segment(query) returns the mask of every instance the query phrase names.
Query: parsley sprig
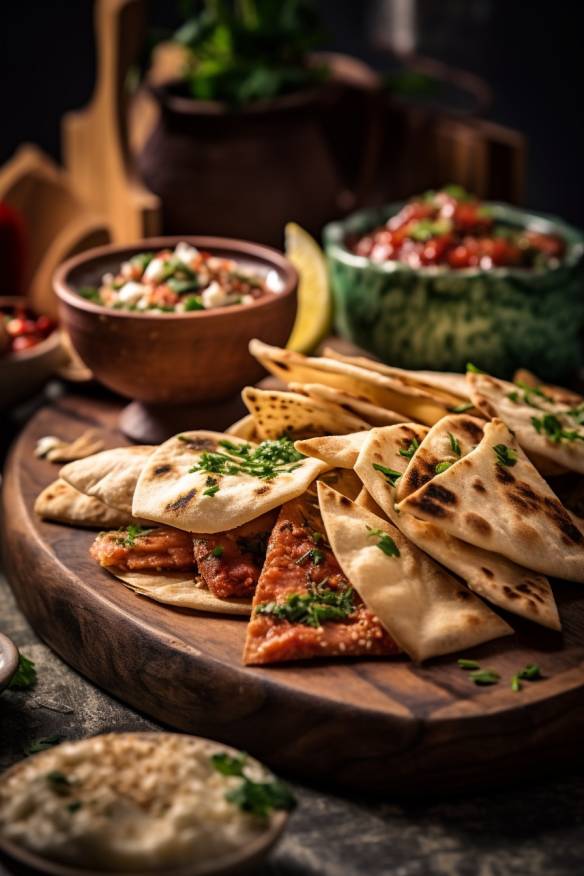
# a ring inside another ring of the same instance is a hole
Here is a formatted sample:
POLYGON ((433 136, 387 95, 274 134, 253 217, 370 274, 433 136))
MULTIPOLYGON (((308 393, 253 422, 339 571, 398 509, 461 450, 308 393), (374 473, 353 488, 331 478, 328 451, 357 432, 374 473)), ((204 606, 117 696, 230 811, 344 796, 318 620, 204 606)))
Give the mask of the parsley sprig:
POLYGON ((246 474, 256 478, 270 480, 283 473, 289 473, 298 468, 301 460, 306 457, 295 449, 292 440, 286 436, 276 440, 265 441, 255 448, 248 444, 238 444, 225 440, 218 442, 224 451, 206 452, 202 453, 198 463, 191 468, 189 472, 207 472, 212 474, 229 475, 246 474))
POLYGON ((383 474, 390 485, 395 486, 398 480, 402 475, 401 473, 395 470, 378 463, 372 463, 373 469, 383 474))
POLYGON ((557 444, 564 440, 571 442, 578 440, 584 441, 584 435, 575 430, 567 430, 555 415, 548 413, 539 418, 534 415, 531 419, 532 424, 538 433, 545 436, 551 442, 557 444))
POLYGON ((131 524, 124 530, 119 531, 124 534, 117 539, 117 543, 126 547, 134 547, 136 539, 152 532, 153 528, 145 528, 139 525, 131 524))
POLYGON ((269 616, 275 619, 317 628, 321 626, 324 622, 345 620, 354 610, 354 589, 348 585, 333 589, 328 586, 325 580, 317 584, 311 582, 307 593, 301 594, 291 594, 284 603, 271 602, 258 605, 255 610, 256 614, 269 616))
POLYGON ((392 538, 386 533, 383 530, 367 526, 367 533, 369 537, 377 537, 378 539, 376 546, 386 555, 392 557, 400 557, 400 551, 392 538))
POLYGON ((414 437, 406 449, 401 448, 398 452, 398 455, 411 460, 420 445, 416 438, 414 437))
POLYGON ((513 467, 517 462, 519 453, 506 445, 502 444, 493 445, 493 450, 496 457, 496 464, 502 466, 513 467))
POLYGON ((37 679, 37 674, 34 662, 28 658, 23 654, 19 654, 19 661, 17 669, 8 686, 10 689, 23 691, 28 690, 35 686, 37 679))
POLYGON ((226 753, 217 753, 210 758, 213 766, 221 775, 236 777, 241 777, 242 781, 239 786, 226 792, 225 797, 228 801, 235 804, 242 810, 263 819, 267 817, 272 810, 279 810, 290 811, 296 806, 296 799, 286 784, 276 779, 269 782, 259 782, 251 780, 245 773, 246 759, 244 755, 233 757, 226 753))

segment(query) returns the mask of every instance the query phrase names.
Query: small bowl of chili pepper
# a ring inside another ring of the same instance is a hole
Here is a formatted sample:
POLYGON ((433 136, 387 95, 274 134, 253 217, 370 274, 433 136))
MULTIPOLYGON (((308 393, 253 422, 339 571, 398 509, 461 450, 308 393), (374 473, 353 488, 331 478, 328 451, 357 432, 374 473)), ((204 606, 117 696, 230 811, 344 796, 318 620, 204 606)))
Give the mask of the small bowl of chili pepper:
POLYGON ((55 321, 48 316, 35 314, 22 297, 0 297, 0 408, 4 409, 31 396, 40 389, 65 360, 59 333, 55 321))
POLYGON ((343 221, 329 224, 324 232, 336 312, 337 332, 391 364, 408 368, 462 371, 469 360, 483 369, 506 378, 519 367, 528 367, 547 379, 563 378, 582 363, 580 334, 584 323, 584 234, 559 219, 497 203, 484 203, 458 186, 447 186, 402 203, 360 211, 343 221))

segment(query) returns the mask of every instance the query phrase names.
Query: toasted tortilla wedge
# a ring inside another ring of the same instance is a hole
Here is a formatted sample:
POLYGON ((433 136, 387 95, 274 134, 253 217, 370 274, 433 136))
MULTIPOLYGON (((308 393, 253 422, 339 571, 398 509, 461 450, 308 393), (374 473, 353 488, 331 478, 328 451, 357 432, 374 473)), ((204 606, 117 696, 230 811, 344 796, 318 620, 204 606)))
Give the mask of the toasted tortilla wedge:
MULTIPOLYGON (((558 402, 539 389, 532 391, 484 374, 468 373, 467 379, 474 404, 489 418, 499 417, 512 428, 520 445, 528 455, 533 454, 572 471, 584 473, 584 419, 584 405, 575 406, 558 402), (553 434, 556 425, 568 435, 577 436, 571 440, 553 434), (550 422, 551 430, 544 428, 546 421, 550 422)), ((552 470, 551 474, 560 473, 552 470)))
POLYGON ((178 572, 153 573, 121 570, 114 568, 107 568, 108 572, 121 581, 133 592, 169 606, 206 612, 233 615, 249 616, 251 609, 251 599, 220 599, 211 594, 204 586, 199 576, 178 572))
POLYGON ((321 460, 331 466, 346 469, 353 469, 359 452, 368 434, 367 430, 341 436, 326 436, 296 441, 294 446, 301 453, 321 460))
MULTIPOLYGON (((148 459, 140 475, 134 495, 134 516, 166 524, 187 531, 201 533, 217 533, 234 528, 256 518, 303 493, 314 479, 328 467, 324 462, 310 458, 303 458, 294 462, 271 479, 259 477, 243 472, 228 474, 191 469, 201 463, 203 455, 218 452, 231 456, 222 441, 236 445, 247 445, 244 441, 232 435, 205 431, 197 431, 175 436, 159 446, 148 459)), ((238 457, 232 457, 233 466, 238 467, 238 457)), ((255 446, 247 444, 251 452, 255 446)))
POLYGON ((404 421, 404 415, 370 403, 366 400, 360 399, 340 390, 321 384, 303 384, 291 382, 288 387, 291 391, 306 395, 314 399, 332 403, 339 406, 345 411, 365 421, 372 426, 379 426, 390 425, 404 421))
POLYGON ((468 390, 465 379, 465 375, 452 372, 418 371, 407 370, 385 364, 377 360, 364 356, 348 356, 338 352, 330 347, 326 347, 323 352, 323 356, 363 368, 368 369, 398 380, 409 386, 418 387, 427 392, 433 391, 446 401, 455 406, 469 399, 468 390))
POLYGON ((36 498, 34 506, 34 512, 44 519, 56 522, 91 528, 114 528, 124 526, 132 521, 131 515, 117 510, 108 506, 94 497, 84 495, 62 479, 58 479, 45 488, 36 498))
MULTIPOLYGON (((409 514, 394 510, 399 485, 431 437, 431 432, 440 427, 440 422, 425 436, 419 426, 416 433, 421 445, 410 463, 398 452, 411 444, 411 431, 415 426, 399 426, 372 431, 356 463, 356 471, 373 499, 394 523, 411 541, 437 561, 463 579, 470 589, 493 604, 511 612, 555 630, 560 629, 560 620, 551 588, 547 579, 495 553, 481 549, 445 532, 435 523, 419 520, 409 514), (403 472, 395 487, 382 472, 374 468, 374 463, 403 472)), ((362 496, 360 503, 366 501, 362 496)))
POLYGON ((261 440, 276 439, 285 434, 300 438, 330 434, 341 434, 366 429, 369 424, 361 418, 328 401, 313 399, 298 393, 283 391, 268 391, 246 386, 242 392, 242 399, 253 417, 256 425, 256 430, 261 440))
POLYGON ((133 493, 140 473, 146 460, 153 453, 154 447, 137 445, 106 450, 87 458, 70 463, 59 471, 59 476, 80 492, 94 497, 131 517, 133 493))
POLYGON ((336 557, 347 578, 371 611, 376 615, 395 641, 417 662, 439 655, 467 649, 513 632, 508 625, 467 589, 416 547, 391 523, 373 514, 321 483, 318 487, 319 501, 327 535, 336 557), (399 555, 390 555, 379 547, 384 534, 397 550, 399 555))
MULTIPOLYGON (((427 432, 418 448, 412 455, 406 470, 397 483, 397 496, 396 501, 400 501, 435 477, 438 469, 452 463, 465 456, 480 443, 483 436, 484 421, 465 414, 446 416, 427 432)), ((410 452, 414 449, 410 441, 409 449, 401 447, 395 453, 407 461, 403 454, 410 452)))
MULTIPOLYGON (((323 384, 387 409, 402 412, 404 417, 431 425, 449 412, 449 401, 437 399, 435 392, 408 385, 395 378, 333 358, 309 358, 289 350, 272 347, 257 340, 251 340, 249 349, 251 353, 265 368, 288 384, 294 382, 305 384, 323 384)), ((459 398, 452 398, 455 405, 459 398)))
POLYGON ((501 554, 514 562, 544 574, 584 583, 584 534, 521 449, 513 433, 502 421, 496 419, 485 425, 484 436, 477 448, 399 503, 397 507, 399 511, 436 524, 439 529, 486 550, 501 554))

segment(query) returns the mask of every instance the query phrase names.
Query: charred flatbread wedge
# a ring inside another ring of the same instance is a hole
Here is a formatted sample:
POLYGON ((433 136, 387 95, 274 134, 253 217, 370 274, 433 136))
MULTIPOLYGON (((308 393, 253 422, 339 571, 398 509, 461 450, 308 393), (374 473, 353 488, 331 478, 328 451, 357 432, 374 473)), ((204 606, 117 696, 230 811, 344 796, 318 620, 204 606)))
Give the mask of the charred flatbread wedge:
POLYGON ((374 612, 394 640, 417 662, 436 656, 470 648, 512 632, 509 626, 466 588, 415 546, 391 523, 375 515, 323 484, 318 485, 318 494, 327 536, 338 562, 344 573, 370 610, 374 612))
POLYGON ((575 407, 584 403, 584 396, 566 388, 544 383, 534 374, 526 369, 520 369, 514 373, 513 381, 516 386, 542 390, 548 396, 556 402, 561 404, 565 404, 571 407, 575 407))
POLYGON ((269 346, 257 340, 251 340, 249 349, 252 355, 269 371, 287 384, 294 382, 305 384, 323 384, 374 404, 403 414, 404 418, 415 420, 431 425, 449 412, 450 403, 455 404, 460 400, 456 397, 436 398, 437 392, 406 384, 402 381, 370 369, 360 367, 332 358, 309 358, 293 351, 269 346))
POLYGON ((80 492, 86 495, 95 497, 109 506, 132 516, 132 502, 134 490, 140 473, 147 458, 152 454, 154 447, 137 445, 106 450, 83 459, 65 465, 59 472, 60 477, 80 492))
MULTIPOLYGON (((437 523, 417 519, 409 513, 395 511, 398 488, 431 436, 431 432, 440 427, 440 422, 429 432, 414 424, 403 425, 371 431, 360 455, 355 468, 371 497, 395 525, 416 545, 445 567, 456 574, 476 593, 493 604, 532 621, 556 630, 561 628, 556 604, 548 579, 497 554, 467 543, 441 529, 437 523), (413 435, 420 445, 410 463, 401 453, 411 447, 413 435)), ((365 497, 360 497, 359 503, 365 503, 365 497)), ((477 492, 477 499, 480 504, 480 496, 477 492)))
POLYGON ((117 510, 108 506, 94 497, 83 495, 64 480, 58 479, 45 488, 35 499, 34 510, 41 518, 56 522, 91 528, 108 528, 124 526, 131 522, 131 515, 117 510))
POLYGON ((528 455, 534 454, 569 470, 584 473, 584 403, 574 405, 558 402, 549 394, 538 387, 533 389, 525 385, 519 386, 479 373, 468 373, 467 379, 474 404, 489 418, 500 418, 510 426, 516 434, 518 442, 528 455))
POLYGON ((496 419, 485 425, 484 436, 477 448, 396 505, 398 511, 435 523, 439 529, 478 547, 503 555, 514 562, 544 574, 584 583, 584 534, 521 449, 513 433, 501 420, 496 419))
POLYGON ((313 490, 283 506, 269 541, 265 564, 254 597, 252 615, 248 628, 244 651, 244 663, 253 665, 331 657, 396 655, 398 648, 373 613, 366 607, 341 570, 326 538, 315 494, 313 490))
POLYGON ((262 390, 255 387, 246 387, 242 392, 242 399, 254 419, 256 430, 261 440, 275 440, 285 434, 300 438, 327 434, 341 434, 366 429, 369 424, 363 419, 328 401, 316 400, 295 392, 269 390, 262 390))
POLYGON ((438 390, 438 394, 445 394, 441 396, 453 406, 459 406, 465 401, 469 401, 469 396, 464 374, 450 372, 422 371, 412 371, 391 366, 365 356, 350 356, 342 354, 327 346, 323 352, 324 357, 336 359, 342 362, 375 371, 398 380, 409 386, 418 387, 430 392, 438 390))
POLYGON ((300 455, 288 438, 254 445, 232 436, 206 431, 183 433, 163 443, 148 459, 140 475, 134 495, 134 516, 200 534, 215 533, 233 529, 262 515, 303 493, 314 479, 328 467, 324 462, 300 455))
POLYGON ((305 455, 319 459, 331 466, 346 469, 353 469, 360 450, 369 433, 368 430, 340 436, 326 436, 300 440, 295 442, 295 448, 305 455))
POLYGON ((390 425, 404 421, 404 416, 396 411, 392 411, 371 403, 365 399, 361 399, 343 391, 321 384, 303 384, 291 382, 288 387, 291 391, 306 395, 315 400, 329 402, 341 407, 346 412, 365 421, 372 426, 379 426, 390 425))

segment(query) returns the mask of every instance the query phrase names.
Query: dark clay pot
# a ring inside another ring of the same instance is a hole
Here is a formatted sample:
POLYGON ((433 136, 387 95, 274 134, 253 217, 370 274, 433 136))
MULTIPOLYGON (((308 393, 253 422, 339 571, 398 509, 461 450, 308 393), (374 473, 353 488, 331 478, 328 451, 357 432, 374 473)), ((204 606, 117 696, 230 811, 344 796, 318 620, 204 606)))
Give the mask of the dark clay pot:
POLYGON ((327 84, 233 112, 219 103, 196 101, 181 95, 177 83, 151 89, 160 109, 159 121, 138 160, 139 171, 148 187, 162 198, 163 228, 166 234, 200 233, 248 239, 281 247, 285 223, 294 220, 316 235, 329 219, 343 215, 360 203, 372 157, 372 147, 376 100, 375 89, 355 88, 332 77, 327 84))

